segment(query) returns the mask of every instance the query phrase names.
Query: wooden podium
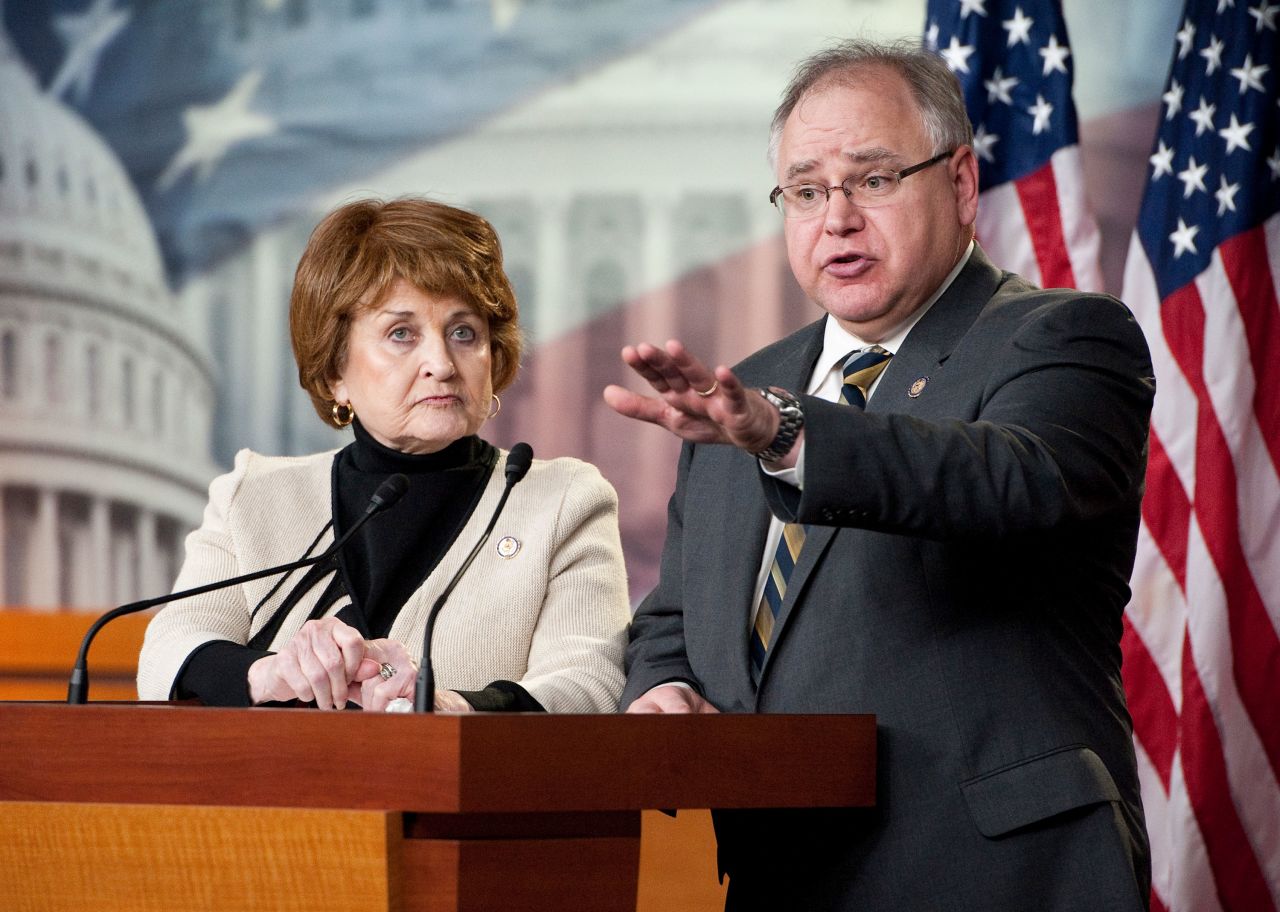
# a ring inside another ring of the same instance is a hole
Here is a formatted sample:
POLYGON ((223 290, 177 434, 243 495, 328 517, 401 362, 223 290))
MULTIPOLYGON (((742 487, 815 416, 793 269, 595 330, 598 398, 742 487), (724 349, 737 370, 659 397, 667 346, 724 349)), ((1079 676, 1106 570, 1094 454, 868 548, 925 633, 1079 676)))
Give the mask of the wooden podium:
POLYGON ((536 714, 390 715, 283 709, 223 709, 168 705, 0 703, 0 910, 157 910, 421 910, 607 912, 635 909, 641 809, 869 806, 875 798, 875 717, 842 715, 565 716, 536 714))

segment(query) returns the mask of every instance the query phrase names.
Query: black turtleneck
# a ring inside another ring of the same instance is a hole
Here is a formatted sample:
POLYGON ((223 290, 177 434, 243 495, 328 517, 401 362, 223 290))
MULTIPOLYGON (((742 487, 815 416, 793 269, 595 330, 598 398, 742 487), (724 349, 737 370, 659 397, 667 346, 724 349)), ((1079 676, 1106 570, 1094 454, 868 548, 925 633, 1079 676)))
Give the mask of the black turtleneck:
MULTIPOLYGON (((344 548, 337 561, 318 565, 299 579, 275 615, 246 646, 220 641, 203 645, 192 654, 179 674, 174 696, 199 698, 208 705, 249 705, 247 671, 252 662, 270 653, 266 650, 294 602, 329 577, 310 617, 322 617, 337 600, 350 600, 336 616, 371 640, 386 637, 401 609, 452 546, 477 505, 498 457, 496 448, 475 436, 464 437, 433 454, 407 454, 379 444, 356 420, 354 442, 335 454, 331 478, 331 501, 335 540, 363 514, 375 490, 390 475, 399 472, 409 477, 409 488, 398 502, 364 526, 344 548)), ((542 708, 524 689, 510 682, 496 681, 483 691, 462 693, 477 709, 535 711, 542 708)))
POLYGON ((401 608, 449 550, 477 504, 497 458, 497 449, 474 435, 460 439, 438 452, 421 455, 402 453, 378 443, 357 421, 354 425, 356 440, 336 455, 332 473, 332 503, 336 540, 362 516, 374 492, 389 475, 399 472, 409 477, 409 488, 397 503, 365 525, 341 552, 338 575, 343 589, 352 601, 355 625, 368 639, 385 638, 401 608))

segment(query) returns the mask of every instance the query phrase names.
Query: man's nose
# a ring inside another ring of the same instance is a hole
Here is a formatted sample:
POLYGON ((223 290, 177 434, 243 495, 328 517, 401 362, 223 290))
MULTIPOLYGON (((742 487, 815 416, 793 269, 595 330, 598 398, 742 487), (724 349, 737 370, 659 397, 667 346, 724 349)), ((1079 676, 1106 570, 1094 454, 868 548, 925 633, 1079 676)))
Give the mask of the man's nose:
POLYGON ((851 195, 842 187, 836 187, 830 191, 824 216, 827 233, 841 234, 859 230, 865 225, 865 217, 861 207, 853 201, 851 195))

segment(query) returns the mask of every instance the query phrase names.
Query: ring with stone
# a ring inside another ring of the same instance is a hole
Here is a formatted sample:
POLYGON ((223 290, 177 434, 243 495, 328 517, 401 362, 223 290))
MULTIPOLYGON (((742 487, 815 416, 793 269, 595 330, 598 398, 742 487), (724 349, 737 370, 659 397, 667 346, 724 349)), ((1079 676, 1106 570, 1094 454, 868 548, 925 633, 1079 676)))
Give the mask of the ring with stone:
POLYGON ((710 388, 704 391, 695 389, 694 392, 699 396, 705 398, 709 397, 717 391, 718 387, 718 380, 713 379, 713 383, 710 388))
POLYGON ((397 674, 397 669, 389 663, 385 662, 380 664, 379 673, 380 677, 384 680, 389 680, 397 674))

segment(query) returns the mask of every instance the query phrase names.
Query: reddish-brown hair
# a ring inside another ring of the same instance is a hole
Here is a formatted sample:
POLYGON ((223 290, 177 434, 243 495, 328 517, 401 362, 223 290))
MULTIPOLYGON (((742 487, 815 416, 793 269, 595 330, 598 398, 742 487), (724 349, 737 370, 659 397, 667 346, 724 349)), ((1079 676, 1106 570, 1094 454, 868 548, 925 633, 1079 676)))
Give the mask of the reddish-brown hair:
POLYGON ((331 382, 338 378, 346 362, 350 324, 361 311, 378 306, 396 281, 402 278, 425 294, 456 296, 488 321, 494 392, 507 388, 516 377, 522 345, 515 294, 503 269, 501 245, 493 226, 479 215, 427 199, 403 198, 389 201, 367 199, 345 204, 327 215, 313 231, 296 270, 289 311, 290 334, 300 382, 323 421, 333 426, 331 382))

